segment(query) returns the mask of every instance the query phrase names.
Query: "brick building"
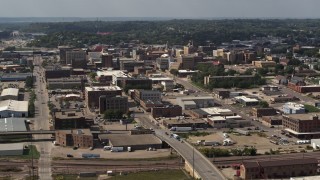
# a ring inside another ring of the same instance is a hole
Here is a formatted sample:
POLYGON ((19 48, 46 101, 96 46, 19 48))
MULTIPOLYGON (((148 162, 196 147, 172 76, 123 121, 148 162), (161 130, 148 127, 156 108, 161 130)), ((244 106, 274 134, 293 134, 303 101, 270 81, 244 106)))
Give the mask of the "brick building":
POLYGON ((277 113, 275 109, 273 108, 252 108, 251 112, 254 117, 270 116, 276 115, 277 113))
POLYGON ((102 86, 98 87, 85 87, 85 97, 86 103, 89 108, 98 108, 99 106, 99 100, 100 96, 113 97, 122 95, 122 91, 120 87, 116 86, 102 86))
POLYGON ((171 105, 173 106, 156 107, 155 107, 151 109, 151 113, 153 117, 153 118, 164 117, 172 117, 181 116, 182 114, 182 107, 178 105, 171 105))
POLYGON ((79 112, 73 111, 67 112, 61 111, 63 112, 55 112, 54 115, 53 120, 54 128, 57 130, 73 129, 78 128, 85 128, 89 126, 89 124, 87 124, 87 122, 84 116, 83 112, 79 112))
POLYGON ((93 136, 89 129, 78 129, 74 130, 60 130, 55 132, 56 141, 59 145, 64 146, 70 146, 82 148, 86 148, 93 147, 93 136))
POLYGON ((287 178, 299 176, 308 176, 317 175, 318 163, 317 159, 311 158, 304 158, 302 159, 280 159, 274 160, 252 161, 244 161, 240 166, 240 175, 241 179, 260 179, 283 178, 287 178))
POLYGON ((67 51, 66 54, 66 64, 70 64, 73 68, 86 68, 87 62, 87 56, 85 51, 79 50, 73 50, 71 51, 67 51))
MULTIPOLYGON (((127 77, 120 80, 120 85, 123 89, 127 90, 132 89, 152 89, 152 80, 146 77, 142 77, 132 78, 127 77)), ((117 84, 119 84, 118 81, 117 84)))
POLYGON ((294 136, 298 138, 303 139, 319 138, 320 136, 320 121, 318 115, 320 114, 291 114, 289 115, 283 115, 282 125, 286 128, 285 130, 294 136))
POLYGON ((99 99, 99 110, 100 114, 102 114, 107 110, 120 111, 123 113, 127 113, 128 111, 128 97, 120 96, 111 97, 105 96, 100 96, 99 99))
POLYGON ((275 126, 282 125, 282 117, 274 116, 263 116, 262 119, 263 122, 269 126, 275 126))
POLYGON ((134 98, 136 102, 140 102, 142 99, 142 101, 147 100, 157 101, 161 101, 161 92, 159 91, 147 90, 139 89, 135 89, 134 92, 134 98))
POLYGON ((306 83, 305 83, 303 78, 299 77, 295 77, 297 76, 291 78, 290 82, 288 82, 288 88, 289 88, 297 92, 302 93, 319 92, 320 92, 320 86, 318 85, 308 85, 307 87, 306 83))
POLYGON ((48 66, 46 67, 45 68, 45 77, 46 79, 59 78, 66 78, 71 76, 71 71, 72 71, 70 67, 53 66, 48 66))
POLYGON ((101 59, 102 67, 111 68, 113 67, 113 56, 111 55, 106 54, 102 54, 101 59))

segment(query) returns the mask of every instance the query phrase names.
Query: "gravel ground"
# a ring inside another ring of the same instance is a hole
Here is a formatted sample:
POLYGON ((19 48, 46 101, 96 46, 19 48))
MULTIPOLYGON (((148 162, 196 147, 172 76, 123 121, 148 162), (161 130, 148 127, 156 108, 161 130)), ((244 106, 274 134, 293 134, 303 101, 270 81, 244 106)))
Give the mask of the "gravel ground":
POLYGON ((170 149, 159 149, 155 151, 138 150, 133 152, 117 152, 103 151, 101 148, 92 150, 86 149, 80 149, 74 150, 69 147, 65 147, 55 146, 52 150, 52 157, 61 157, 66 158, 67 153, 68 154, 72 154, 75 158, 81 158, 82 154, 82 153, 86 153, 99 154, 101 158, 114 159, 124 159, 145 158, 149 158, 166 157, 170 155, 170 149))

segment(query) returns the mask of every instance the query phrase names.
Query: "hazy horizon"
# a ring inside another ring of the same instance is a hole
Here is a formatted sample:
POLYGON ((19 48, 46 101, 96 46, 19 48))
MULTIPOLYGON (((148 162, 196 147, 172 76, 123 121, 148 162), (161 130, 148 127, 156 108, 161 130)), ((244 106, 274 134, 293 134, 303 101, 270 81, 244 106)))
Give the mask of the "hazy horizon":
POLYGON ((188 19, 210 19, 214 18, 223 19, 281 19, 315 19, 320 18, 320 13, 317 8, 320 7, 320 0, 255 0, 201 0, 197 1, 191 0, 164 0, 160 1, 152 0, 93 0, 89 1, 85 0, 30 0, 26 1, 16 0, 0 0, 0 17, 12 18, 31 17, 35 18, 40 17, 51 17, 62 18, 73 17, 86 18, 107 17, 116 18, 123 17, 128 18, 132 17, 139 18, 165 18, 188 19))

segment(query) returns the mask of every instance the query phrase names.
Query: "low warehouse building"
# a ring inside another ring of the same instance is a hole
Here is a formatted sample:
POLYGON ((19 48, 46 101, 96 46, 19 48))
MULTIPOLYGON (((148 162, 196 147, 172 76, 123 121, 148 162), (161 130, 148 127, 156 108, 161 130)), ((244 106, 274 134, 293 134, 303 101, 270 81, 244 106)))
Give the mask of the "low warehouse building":
POLYGON ((151 147, 152 148, 161 149, 162 147, 162 141, 158 138, 152 134, 128 135, 130 134, 103 134, 99 135, 99 140, 102 142, 109 142, 109 145, 113 147, 123 147, 125 151, 129 146, 133 150, 144 150, 151 147))
POLYGON ((24 145, 23 143, 11 143, 9 144, 0 144, 0 156, 14 156, 23 155, 24 145))
POLYGON ((6 88, 8 89, 3 89, 1 95, 0 99, 3 101, 6 100, 18 100, 19 90, 20 89, 14 88, 6 88))
POLYGON ((0 101, 0 118, 13 117, 28 117, 28 101, 22 101, 10 100, 6 100, 4 101, 0 101))

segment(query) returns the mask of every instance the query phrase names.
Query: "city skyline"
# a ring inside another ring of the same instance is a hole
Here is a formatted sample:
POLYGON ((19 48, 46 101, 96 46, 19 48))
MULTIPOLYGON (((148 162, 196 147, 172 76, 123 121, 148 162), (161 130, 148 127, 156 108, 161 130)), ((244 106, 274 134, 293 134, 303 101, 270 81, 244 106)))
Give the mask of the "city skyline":
POLYGON ((84 0, 66 0, 68 1, 58 0, 53 1, 45 0, 32 0, 28 1, 12 0, 0 0, 0 17, 151 17, 174 18, 320 18, 320 13, 316 8, 320 5, 320 1, 314 0, 307 0, 303 1, 295 0, 262 0, 258 1, 254 0, 206 0, 197 1, 187 0, 177 0, 173 1, 165 0, 160 1, 150 0, 119 0, 115 1, 101 0, 86 1, 84 0))

